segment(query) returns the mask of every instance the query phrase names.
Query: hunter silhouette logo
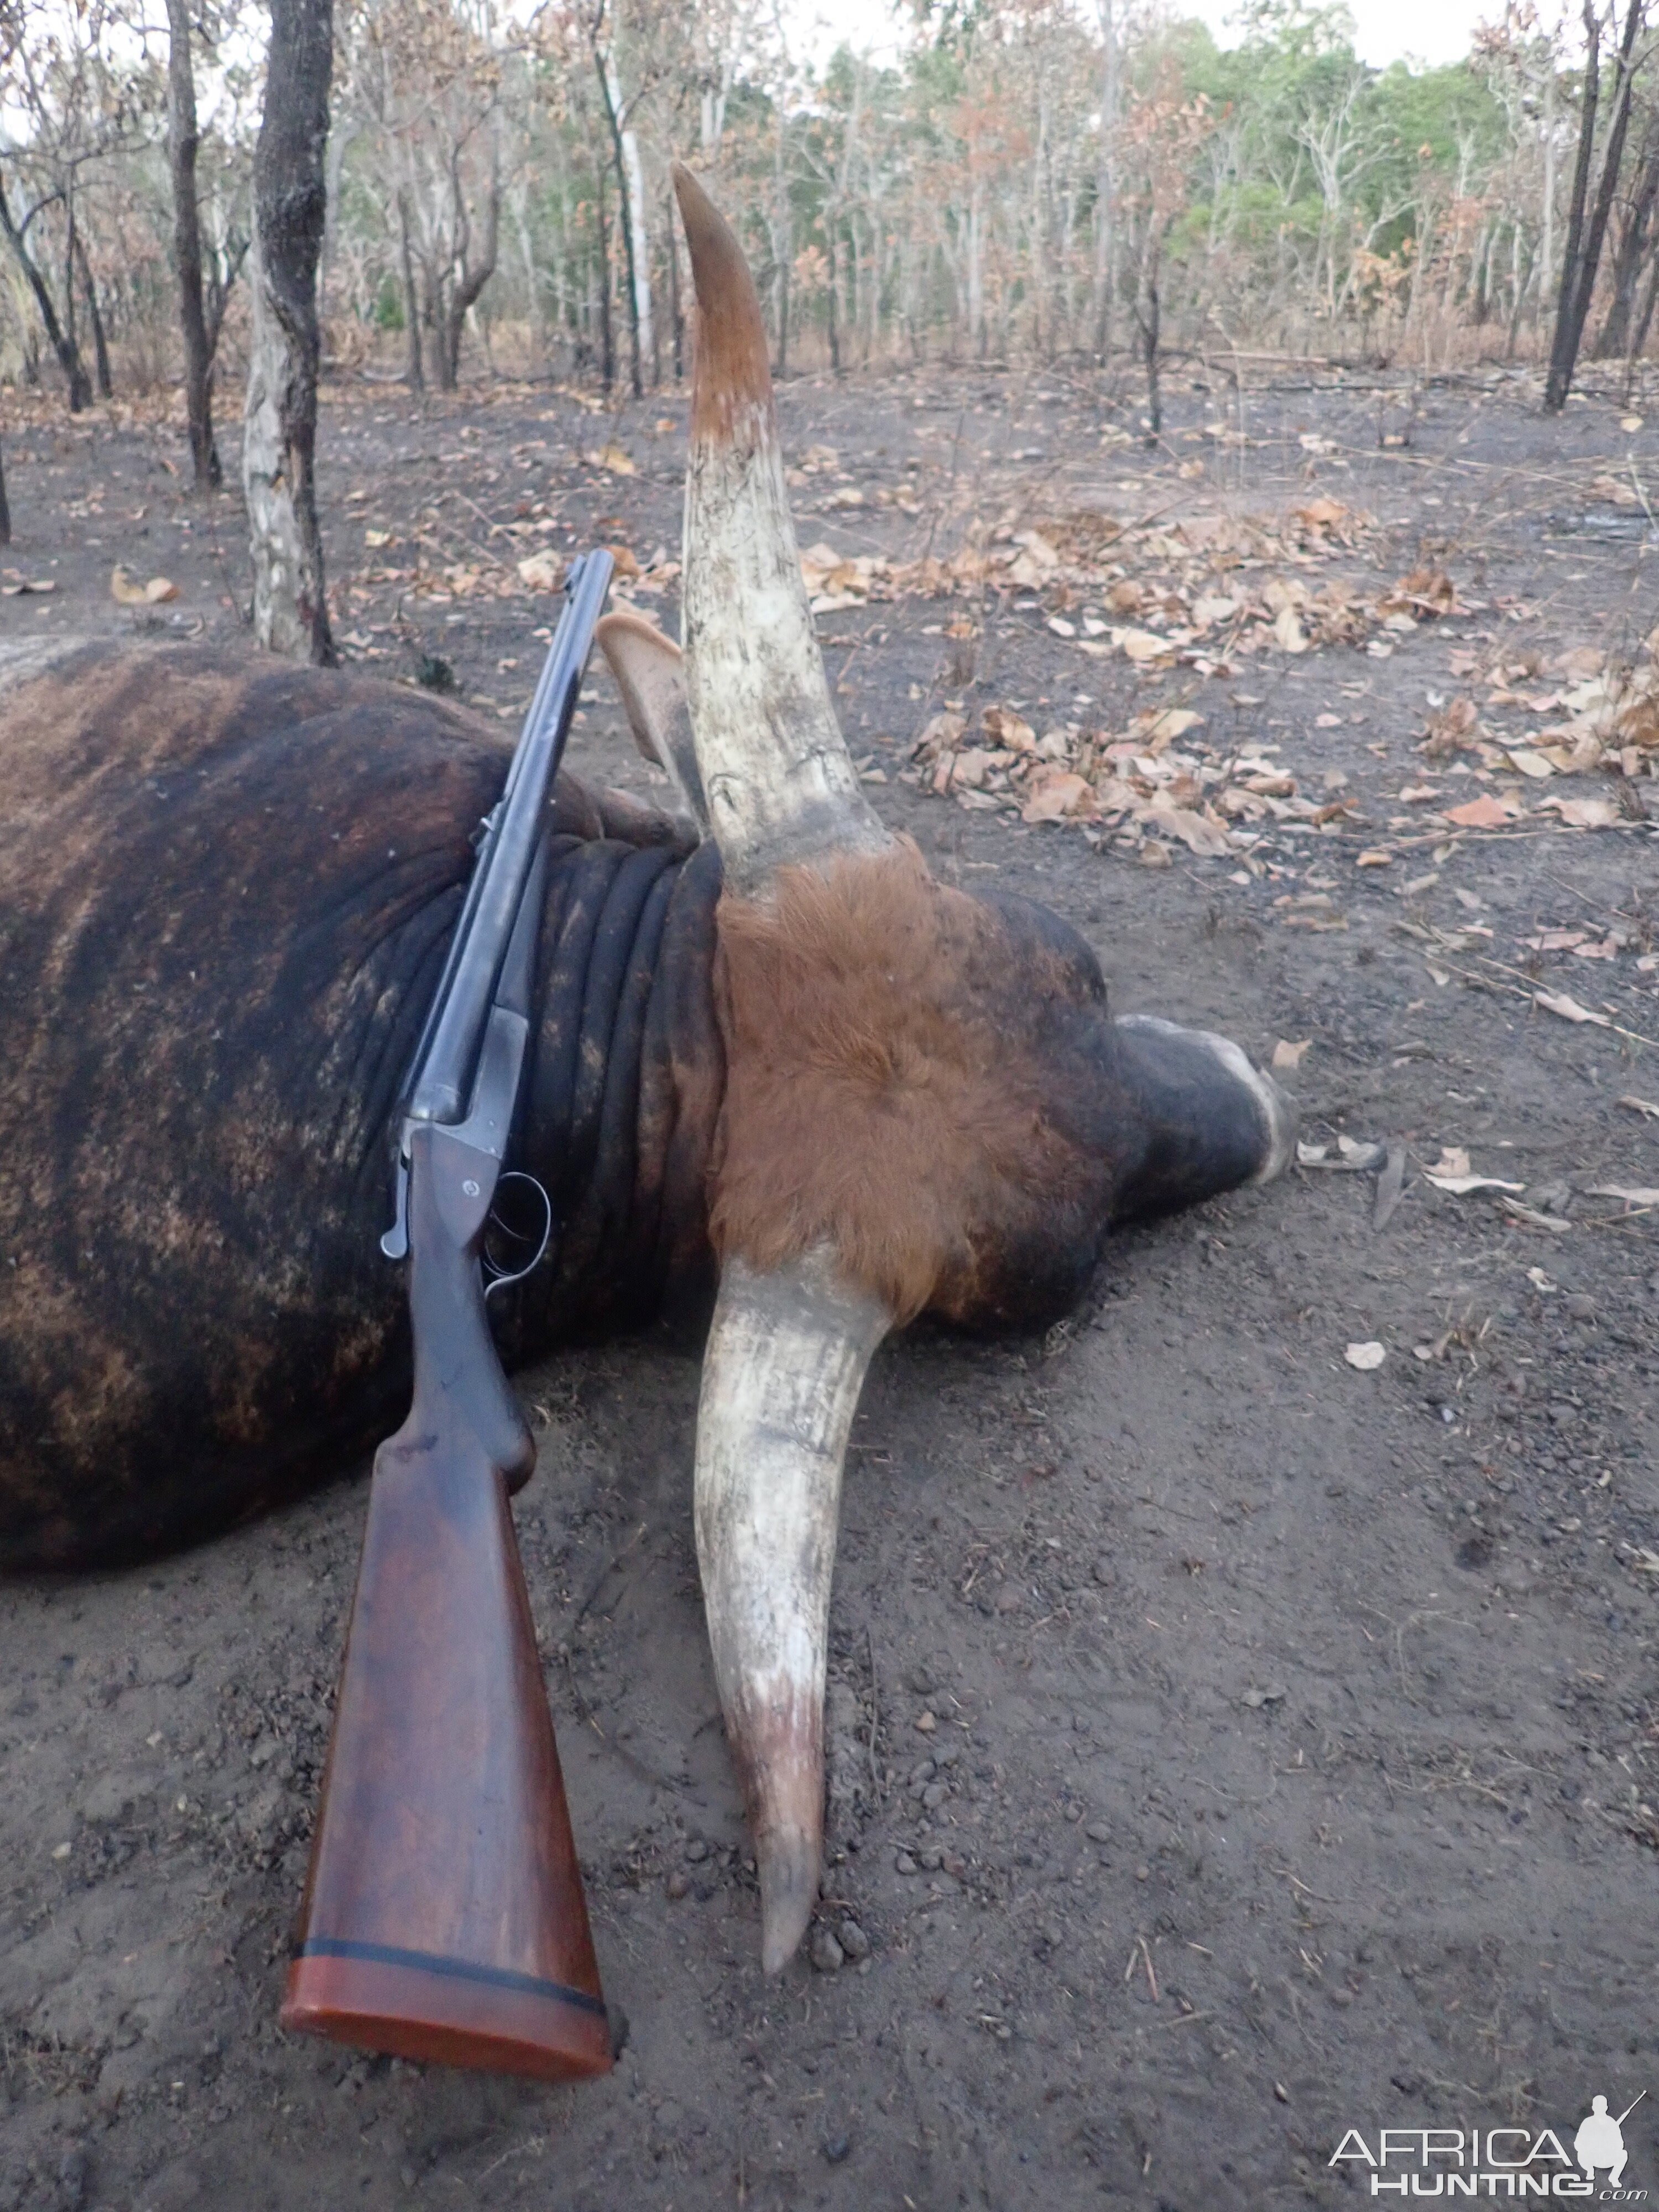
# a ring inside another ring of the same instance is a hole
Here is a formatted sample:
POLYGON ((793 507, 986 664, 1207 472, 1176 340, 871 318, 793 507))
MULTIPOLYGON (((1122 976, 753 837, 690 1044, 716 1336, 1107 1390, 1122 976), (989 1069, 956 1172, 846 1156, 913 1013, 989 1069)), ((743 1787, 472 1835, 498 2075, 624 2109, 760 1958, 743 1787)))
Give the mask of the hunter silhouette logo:
POLYGON ((1362 2129, 1349 2128, 1329 2160, 1330 2166, 1366 2169, 1370 2196, 1453 2198, 1543 2197, 1638 2203, 1649 2198, 1647 2188, 1624 2186, 1628 2155, 1622 2131, 1624 2124, 1648 2093, 1644 2089, 1616 2118, 1608 2112, 1608 2098, 1598 2093, 1571 2138, 1571 2153, 1554 2129, 1516 2126, 1463 2128, 1383 2127, 1370 2142, 1362 2129))
POLYGON ((1608 2115, 1607 2096, 1598 2094, 1592 2098, 1592 2110, 1581 2123, 1573 2139, 1574 2155, 1585 2177, 1593 2181, 1597 2169, 1607 2168, 1608 2185, 1620 2187, 1628 2156, 1622 2136, 1622 2124, 1646 2094, 1644 2089, 1616 2119, 1608 2115))

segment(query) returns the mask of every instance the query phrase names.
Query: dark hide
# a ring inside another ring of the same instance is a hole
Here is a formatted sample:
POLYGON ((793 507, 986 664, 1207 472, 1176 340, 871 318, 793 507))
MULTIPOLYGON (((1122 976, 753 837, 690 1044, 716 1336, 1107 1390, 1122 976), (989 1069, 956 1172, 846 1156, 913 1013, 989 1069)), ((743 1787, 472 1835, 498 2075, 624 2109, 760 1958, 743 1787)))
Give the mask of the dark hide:
MULTIPOLYGON (((15 695, 5 713, 6 815, 0 845, 0 1563, 14 1567, 119 1557, 182 1540, 248 1513, 354 1455, 395 1423, 409 1387, 403 1278, 377 1251, 389 1208, 393 1109, 474 859, 469 836, 499 793, 507 750, 468 716, 421 693, 264 659, 248 664, 190 650, 87 649, 15 695)), ((637 1319, 703 1261, 702 1176, 721 1084, 708 981, 717 867, 601 837, 607 808, 576 785, 562 782, 550 885, 540 956, 546 988, 517 1164, 559 1161, 560 1253, 502 1328, 513 1354, 533 1357, 558 1334, 637 1319)), ((636 809, 629 830, 672 836, 669 826, 636 809)))

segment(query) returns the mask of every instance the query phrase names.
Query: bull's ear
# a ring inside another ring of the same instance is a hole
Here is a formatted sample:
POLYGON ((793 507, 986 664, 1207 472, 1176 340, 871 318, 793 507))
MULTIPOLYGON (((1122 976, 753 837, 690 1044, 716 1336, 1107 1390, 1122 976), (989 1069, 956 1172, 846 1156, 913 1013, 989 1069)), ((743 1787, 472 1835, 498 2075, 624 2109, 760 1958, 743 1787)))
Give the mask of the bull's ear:
POLYGON ((635 741, 644 759, 666 772, 685 811, 693 817, 706 836, 710 828, 704 792, 693 744, 680 648, 635 612, 610 613, 599 623, 597 635, 623 702, 635 741))

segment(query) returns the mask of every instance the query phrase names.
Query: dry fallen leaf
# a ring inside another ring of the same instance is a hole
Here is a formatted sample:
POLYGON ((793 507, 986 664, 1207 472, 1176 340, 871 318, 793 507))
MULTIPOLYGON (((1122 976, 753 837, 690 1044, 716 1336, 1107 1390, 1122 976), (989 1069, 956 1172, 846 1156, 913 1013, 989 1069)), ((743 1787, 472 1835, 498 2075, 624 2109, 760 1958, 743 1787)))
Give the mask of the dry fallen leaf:
POLYGON ((1180 839, 1191 851, 1201 857, 1215 857, 1233 850, 1231 837, 1224 827, 1191 809, 1176 806, 1160 794, 1138 817, 1148 829, 1164 832, 1180 839))
POLYGON ((1573 799, 1553 795, 1540 802, 1540 811, 1554 811, 1566 828, 1585 830, 1612 828, 1623 818, 1617 803, 1602 798, 1573 799))
POLYGON ((517 562, 517 573, 520 580, 533 591, 556 592, 562 586, 564 573, 564 564, 560 556, 550 550, 544 550, 517 562))
POLYGON ((1648 1118, 1659 1119, 1659 1104, 1644 1099, 1632 1094, 1620 1096, 1617 1104, 1648 1118))
POLYGON ((1279 613, 1273 626, 1273 632, 1275 641, 1283 650, 1292 654, 1299 654, 1308 650, 1308 641, 1295 608, 1286 605, 1279 613))
POLYGON ((1387 1156, 1387 1146, 1377 1140, 1359 1140, 1340 1133, 1337 1139, 1339 1152, 1344 1162, 1351 1170, 1367 1172, 1382 1166, 1387 1156))
POLYGON ((1525 811, 1518 799, 1496 797, 1484 793, 1474 800, 1446 811, 1446 820, 1462 826, 1474 828, 1496 828, 1503 826, 1520 817, 1525 811))
POLYGON ((1531 778, 1540 780, 1550 778, 1555 772, 1554 765, 1541 752, 1531 748, 1515 746, 1508 749, 1506 757, 1510 764, 1518 772, 1531 778))
POLYGON ((1311 1043, 1311 1038, 1293 1042, 1281 1039, 1275 1042, 1271 1058, 1271 1067, 1275 1070, 1294 1070, 1298 1068, 1311 1043))
POLYGON ((392 542, 392 532, 386 529, 366 528, 364 533, 364 541, 367 547, 378 549, 386 546, 392 542))
POLYGON ((1608 1015, 1584 1007, 1568 994, 1538 991, 1534 994, 1534 1003, 1543 1009, 1575 1024, 1589 1024, 1607 1027, 1613 1026, 1608 1015))
POLYGON ((1431 758, 1447 756, 1462 747, 1478 730, 1478 714, 1474 700, 1466 696, 1454 698, 1443 708, 1430 716, 1421 750, 1431 758))
POLYGON ((1344 1357, 1349 1365, 1361 1371, 1370 1371, 1380 1368, 1387 1357, 1383 1344, 1375 1340, 1350 1342, 1346 1348, 1344 1357))
POLYGON ((111 585, 112 595, 118 604, 130 606, 152 605, 168 601, 179 596, 179 587, 165 576, 156 576, 142 584, 134 580, 123 564, 117 564, 112 574, 111 585))
POLYGON ((1659 1206, 1659 1188, 1608 1185, 1589 1187, 1586 1195, 1614 1198, 1625 1201, 1627 1205, 1644 1207, 1659 1206))
POLYGON ((1058 821, 1093 799, 1092 787, 1083 776, 1070 773, 1052 774, 1036 788, 1023 811, 1023 820, 1034 823, 1058 821))
POLYGON ((1500 1193, 1499 1204, 1510 1217, 1528 1225, 1557 1233, 1566 1233, 1571 1225, 1567 1220, 1547 1215, 1525 1205, 1513 1195, 1500 1193))
POLYGON ((1526 1185, 1469 1172, 1468 1152, 1462 1148, 1446 1147, 1441 1162, 1424 1171, 1426 1181, 1449 1194, 1460 1196, 1487 1189, 1514 1194, 1522 1193, 1526 1185))

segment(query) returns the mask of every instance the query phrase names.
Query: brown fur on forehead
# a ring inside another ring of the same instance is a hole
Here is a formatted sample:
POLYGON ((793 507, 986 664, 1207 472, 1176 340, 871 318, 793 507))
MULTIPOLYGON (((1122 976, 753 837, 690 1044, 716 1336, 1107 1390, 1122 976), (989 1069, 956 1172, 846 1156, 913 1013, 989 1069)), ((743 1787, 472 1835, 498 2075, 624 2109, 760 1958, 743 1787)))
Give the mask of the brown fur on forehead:
POLYGON ((848 1277, 884 1300, 902 1323, 929 1306, 954 1319, 980 1319, 1013 1255, 1037 1249, 1062 1213, 1070 1220, 1097 1203, 1103 1170, 1067 1133, 1036 1042, 1045 1005, 1077 999, 1077 979, 1058 951, 1017 941, 1002 914, 933 879, 914 846, 904 840, 890 853, 781 871, 765 901, 721 900, 717 986, 727 1057, 726 1095, 713 1181, 711 1228, 715 1247, 767 1270, 827 1239, 848 1277))

